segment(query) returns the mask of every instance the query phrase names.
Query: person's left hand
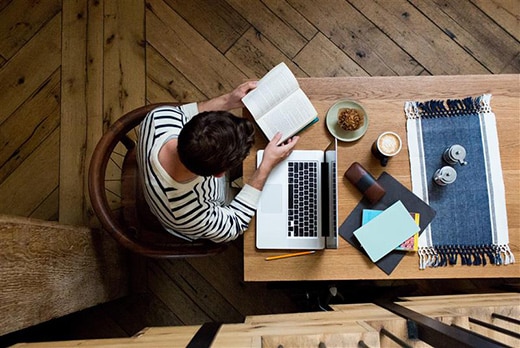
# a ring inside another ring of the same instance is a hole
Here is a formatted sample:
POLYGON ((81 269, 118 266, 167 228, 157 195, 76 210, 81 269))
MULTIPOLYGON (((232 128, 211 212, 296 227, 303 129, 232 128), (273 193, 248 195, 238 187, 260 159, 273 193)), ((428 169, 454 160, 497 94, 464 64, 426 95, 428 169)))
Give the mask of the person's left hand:
POLYGON ((228 94, 227 103, 228 105, 226 109, 228 110, 237 108, 241 108, 244 106, 241 100, 246 94, 257 86, 257 81, 249 81, 244 83, 243 83, 236 88, 228 94))
POLYGON ((257 86, 257 81, 250 81, 243 83, 237 87, 232 91, 228 93, 212 99, 198 103, 198 109, 199 113, 206 111, 215 111, 219 110, 230 111, 230 110, 244 107, 244 106, 241 100, 246 94, 257 86))

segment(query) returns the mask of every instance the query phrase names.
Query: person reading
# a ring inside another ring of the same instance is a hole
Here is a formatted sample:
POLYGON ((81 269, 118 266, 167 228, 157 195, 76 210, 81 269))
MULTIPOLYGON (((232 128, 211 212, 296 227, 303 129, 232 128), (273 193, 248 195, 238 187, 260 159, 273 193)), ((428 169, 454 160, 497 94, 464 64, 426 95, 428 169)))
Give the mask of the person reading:
POLYGON ((243 107, 241 99, 250 91, 256 87, 256 80, 241 84, 231 92, 206 101, 178 106, 161 106, 151 111, 141 123, 138 143, 137 160, 145 198, 152 212, 156 216, 167 231, 178 237, 190 240, 205 238, 218 243, 234 240, 246 230, 256 210, 260 195, 266 180, 273 168, 290 154, 298 141, 297 136, 291 138, 281 145, 277 145, 282 136, 279 132, 266 146, 263 160, 250 179, 233 199, 226 200, 227 184, 225 178, 225 173, 241 164, 248 154, 254 140, 254 126, 249 120, 233 115, 230 110, 243 107))

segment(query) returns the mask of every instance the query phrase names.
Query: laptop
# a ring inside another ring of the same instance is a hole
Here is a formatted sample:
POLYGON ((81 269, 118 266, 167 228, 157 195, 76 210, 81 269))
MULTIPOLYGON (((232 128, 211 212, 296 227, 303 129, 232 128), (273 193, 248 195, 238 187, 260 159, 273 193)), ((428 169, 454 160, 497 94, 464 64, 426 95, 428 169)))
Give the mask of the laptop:
MULTIPOLYGON (((333 141, 325 151, 315 150, 294 150, 289 157, 275 167, 270 174, 263 189, 257 211, 256 224, 256 246, 260 249, 302 249, 315 250, 338 247, 338 227, 337 170, 336 166, 337 158, 337 140, 333 141)), ((263 155, 263 150, 258 150, 257 155, 257 167, 261 162, 263 155)))

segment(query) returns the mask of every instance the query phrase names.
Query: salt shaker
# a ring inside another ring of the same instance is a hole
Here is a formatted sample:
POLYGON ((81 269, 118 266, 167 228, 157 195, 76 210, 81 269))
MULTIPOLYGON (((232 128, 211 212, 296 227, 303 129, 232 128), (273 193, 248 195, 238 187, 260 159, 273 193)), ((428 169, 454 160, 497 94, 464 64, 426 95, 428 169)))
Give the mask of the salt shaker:
POLYGON ((436 171, 434 175, 433 179, 435 183, 441 186, 445 186, 452 183, 456 180, 457 176, 455 169, 449 166, 444 166, 436 171))
POLYGON ((458 163, 462 165, 466 165, 467 163, 465 160, 466 155, 466 151, 464 147, 458 144, 455 144, 446 149, 443 154, 443 158, 445 162, 451 165, 458 163))

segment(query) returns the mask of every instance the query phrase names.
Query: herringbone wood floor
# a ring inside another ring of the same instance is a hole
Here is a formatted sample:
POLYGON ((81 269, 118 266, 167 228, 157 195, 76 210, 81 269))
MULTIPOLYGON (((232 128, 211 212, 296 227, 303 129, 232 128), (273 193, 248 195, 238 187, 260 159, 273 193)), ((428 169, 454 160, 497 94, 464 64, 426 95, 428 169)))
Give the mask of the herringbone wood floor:
MULTIPOLYGON (((259 77, 280 61, 285 61, 298 77, 349 76, 494 74, 520 73, 520 1, 514 0, 195 0, 188 1, 173 0, 0 0, 0 213, 54 220, 70 224, 95 224, 86 195, 85 175, 92 150, 107 125, 127 111, 146 103, 165 101, 185 102, 206 99, 228 91, 246 79, 259 77)), ((301 309, 287 290, 297 294, 310 285, 292 284, 281 287, 265 284, 244 284, 241 280, 241 247, 239 242, 218 258, 177 261, 147 261, 146 293, 95 309, 69 321, 64 331, 83 328, 75 337, 94 332, 103 336, 133 334, 145 326, 187 324, 213 320, 228 322, 241 321, 244 315, 301 309)), ((445 286, 414 284, 422 291, 473 289, 483 285, 478 282, 454 282, 445 286)), ((349 282, 348 289, 358 284, 349 282)))

